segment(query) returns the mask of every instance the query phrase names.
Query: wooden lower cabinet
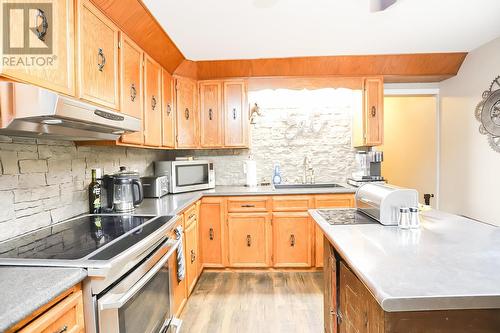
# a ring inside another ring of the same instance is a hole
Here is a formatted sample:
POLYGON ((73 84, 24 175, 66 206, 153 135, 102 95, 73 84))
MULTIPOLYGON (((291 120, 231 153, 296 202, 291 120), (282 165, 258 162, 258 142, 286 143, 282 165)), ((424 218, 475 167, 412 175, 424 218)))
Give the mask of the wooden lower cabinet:
POLYGON ((344 263, 340 263, 340 279, 338 287, 340 288, 340 301, 339 308, 342 318, 339 328, 340 333, 362 332, 371 333, 380 333, 384 332, 384 313, 376 301, 360 280, 356 277, 344 263))
POLYGON ((62 332, 83 333, 85 330, 84 324, 83 301, 82 292, 80 286, 76 286, 73 291, 67 296, 41 314, 32 321, 17 332, 24 333, 43 333, 62 332))
POLYGON ((189 296, 194 288, 196 284, 199 275, 198 264, 198 222, 199 221, 195 220, 188 224, 187 224, 184 232, 186 243, 186 251, 185 255, 186 265, 186 274, 187 296, 189 296))
POLYGON ((311 222, 311 218, 307 212, 279 212, 273 214, 272 218, 273 246, 273 267, 312 267, 312 251, 311 222))
POLYGON ((202 198, 200 210, 199 234, 201 261, 204 267, 224 267, 223 257, 223 242, 224 236, 222 230, 222 226, 225 214, 224 198, 202 198))
POLYGON ((229 213, 227 219, 229 262, 229 266, 234 267, 271 267, 271 216, 267 213, 229 213))
MULTIPOLYGON (((172 257, 172 261, 173 259, 172 266, 172 272, 171 276, 172 292, 173 297, 172 301, 173 311, 173 315, 178 317, 184 305, 187 300, 187 294, 186 277, 181 281, 178 280, 177 277, 178 268, 176 260, 176 256, 172 257)), ((183 237, 183 246, 184 256, 186 259, 186 239, 187 238, 183 237)), ((175 227, 182 226, 183 224, 183 218, 180 218, 175 227)))

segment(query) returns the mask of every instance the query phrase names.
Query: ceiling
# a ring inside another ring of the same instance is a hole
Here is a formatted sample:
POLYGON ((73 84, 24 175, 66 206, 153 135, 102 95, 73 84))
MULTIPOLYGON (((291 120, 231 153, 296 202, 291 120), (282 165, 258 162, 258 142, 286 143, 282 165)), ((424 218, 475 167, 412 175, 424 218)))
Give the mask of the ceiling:
POLYGON ((248 59, 332 55, 359 55, 448 52, 467 52, 495 38, 500 36, 500 0, 400 0, 383 12, 369 13, 369 0, 151 0, 142 0, 187 59, 204 60, 248 59))

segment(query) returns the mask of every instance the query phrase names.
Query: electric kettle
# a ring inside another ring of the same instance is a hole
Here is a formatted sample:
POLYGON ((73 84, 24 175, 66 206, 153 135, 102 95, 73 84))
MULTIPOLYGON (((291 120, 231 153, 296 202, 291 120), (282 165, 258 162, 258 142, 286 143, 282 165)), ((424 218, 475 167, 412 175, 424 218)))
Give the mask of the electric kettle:
POLYGON ((114 174, 105 176, 105 180, 104 182, 107 194, 108 208, 110 205, 113 211, 121 213, 134 211, 135 207, 142 203, 144 197, 143 192, 143 187, 138 172, 129 171, 124 167, 120 167, 120 171, 114 174))

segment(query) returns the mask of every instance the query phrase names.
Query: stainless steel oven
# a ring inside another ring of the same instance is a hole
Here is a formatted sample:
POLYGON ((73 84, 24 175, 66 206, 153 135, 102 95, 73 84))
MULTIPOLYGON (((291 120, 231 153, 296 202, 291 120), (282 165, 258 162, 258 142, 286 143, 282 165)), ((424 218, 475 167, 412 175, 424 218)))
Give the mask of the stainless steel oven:
POLYGON ((175 263, 175 253, 181 240, 177 240, 170 238, 164 242, 129 274, 109 290, 105 291, 97 297, 97 305, 99 328, 99 332, 112 333, 134 333, 138 332, 153 333, 180 332, 181 321, 173 317, 172 308, 171 282, 173 278, 172 273, 172 268, 175 263))
POLYGON ((205 160, 182 160, 177 161, 159 161, 155 162, 155 176, 167 176, 169 183, 169 193, 176 193, 207 189, 214 188, 215 186, 215 170, 212 162, 205 160))

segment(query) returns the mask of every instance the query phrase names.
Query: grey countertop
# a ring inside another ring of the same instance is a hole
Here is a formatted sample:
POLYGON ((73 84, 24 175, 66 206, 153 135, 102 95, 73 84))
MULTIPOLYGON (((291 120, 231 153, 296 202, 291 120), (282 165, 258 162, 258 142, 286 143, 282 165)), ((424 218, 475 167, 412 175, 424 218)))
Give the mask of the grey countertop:
MULTIPOLYGON (((0 267, 0 332, 26 317, 35 310, 66 290, 85 278, 87 272, 83 269, 40 267, 5 267, 0 267)), ((136 209, 135 214, 158 215, 176 215, 204 196, 268 195, 289 194, 345 193, 353 193, 355 189, 347 185, 343 188, 315 189, 276 190, 271 186, 261 186, 254 188, 250 188, 243 186, 217 186, 216 189, 168 195, 158 199, 145 199, 141 205, 136 209)))
POLYGON ((478 222, 462 217, 434 210, 421 214, 421 228, 417 230, 403 230, 393 226, 383 226, 379 224, 349 225, 330 225, 314 210, 309 210, 312 216, 331 243, 351 268, 365 284, 385 311, 391 312, 404 311, 466 309, 500 308, 500 228, 478 222))
POLYGON ((25 318, 42 306, 46 304, 63 292, 80 282, 87 276, 86 270, 77 268, 34 267, 25 267, 3 266, 0 269, 0 288, 1 292, 0 311, 0 332, 4 331, 21 320, 25 318))

